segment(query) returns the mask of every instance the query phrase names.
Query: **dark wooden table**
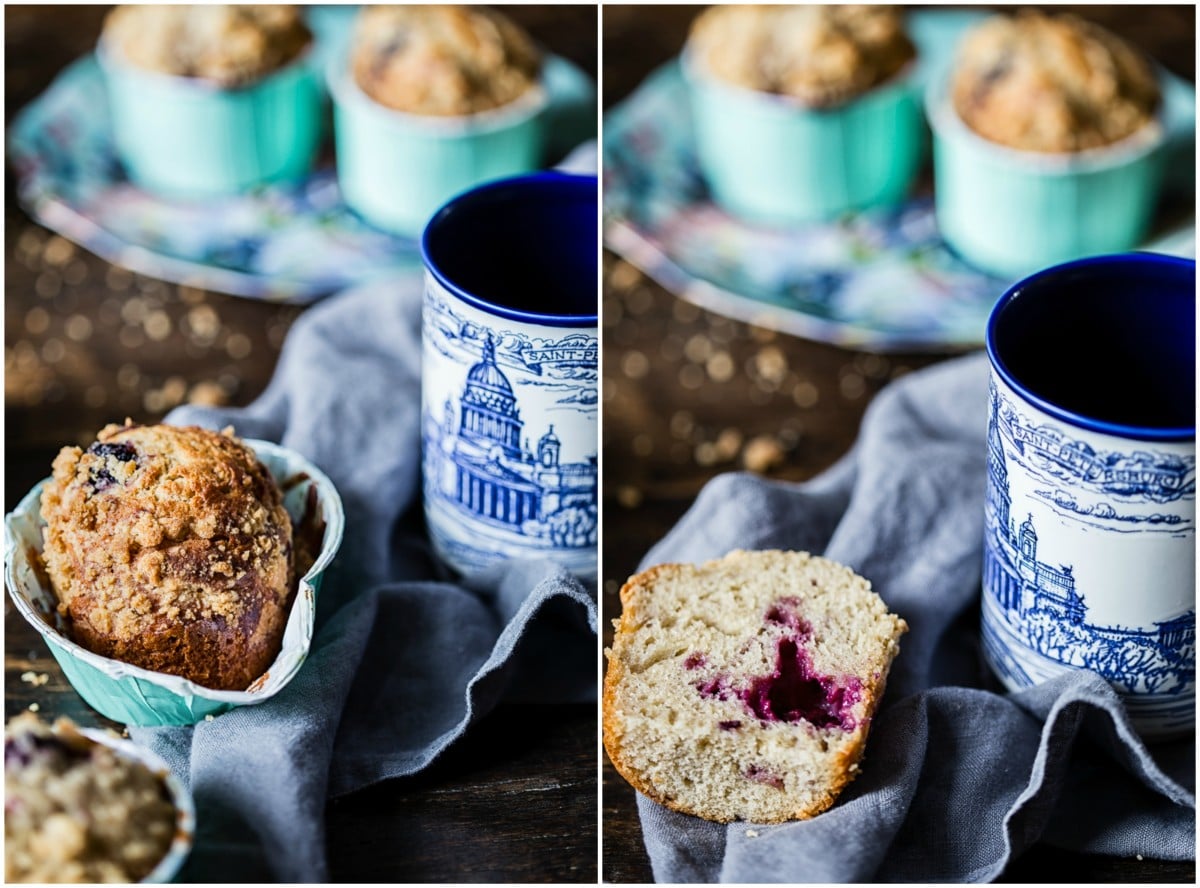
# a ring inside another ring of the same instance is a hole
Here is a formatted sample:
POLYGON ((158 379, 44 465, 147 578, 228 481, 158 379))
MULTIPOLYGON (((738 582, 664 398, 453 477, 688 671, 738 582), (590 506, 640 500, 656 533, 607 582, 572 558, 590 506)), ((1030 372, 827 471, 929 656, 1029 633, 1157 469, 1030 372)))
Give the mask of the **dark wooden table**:
MULTIPOLYGON (((777 479, 806 480, 830 466, 852 444, 864 411, 874 395, 892 379, 939 359, 919 354, 874 355, 793 338, 711 314, 673 296, 617 256, 606 254, 603 287, 604 361, 604 516, 602 562, 605 645, 611 643, 611 619, 619 613, 618 588, 650 547, 678 520, 705 482, 718 473, 746 468, 777 479)), ((698 7, 604 5, 604 105, 609 108, 633 90, 648 73, 677 53, 698 7)), ((1195 16, 1193 7, 1074 7, 1075 11, 1115 30, 1142 47, 1176 73, 1194 80, 1195 16)), ((1194 865, 1081 856, 1038 846, 1013 864, 1004 877, 1012 881, 1195 881, 1194 865)), ((636 811, 634 793, 605 758, 603 766, 603 880, 610 882, 644 882, 652 879, 636 811)))
MULTIPOLYGON (((42 477, 62 444, 87 443, 104 423, 125 418, 151 423, 182 402, 241 405, 253 400, 269 380, 286 333, 302 308, 248 300, 150 279, 110 265, 35 224, 16 206, 12 172, 8 171, 5 211, 5 511, 42 477)), ((477 724, 446 757, 420 776, 385 783, 330 804, 326 813, 331 879, 349 882, 502 881, 525 882, 594 882, 597 877, 596 712, 592 705, 562 707, 504 706, 477 724)), ((6 121, 45 87, 62 67, 93 47, 105 9, 98 7, 7 7, 5 11, 6 121)), ((5 597, 5 717, 35 707, 45 716, 68 715, 84 725, 113 725, 88 707, 69 686, 43 643, 5 597)), ((597 62, 595 7, 520 7, 509 10, 545 45, 594 72, 597 62)))

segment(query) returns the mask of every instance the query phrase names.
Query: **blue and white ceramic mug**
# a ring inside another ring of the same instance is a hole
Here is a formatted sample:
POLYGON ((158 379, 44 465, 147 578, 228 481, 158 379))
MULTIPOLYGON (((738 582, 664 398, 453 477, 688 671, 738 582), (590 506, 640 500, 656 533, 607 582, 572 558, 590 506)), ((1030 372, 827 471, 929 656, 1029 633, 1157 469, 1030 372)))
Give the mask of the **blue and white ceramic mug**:
POLYGON ((437 555, 460 573, 469 574, 498 561, 514 558, 549 558, 584 578, 595 578, 598 523, 598 217, 598 183, 596 177, 541 173, 491 182, 456 197, 434 214, 421 238, 426 274, 423 320, 422 413, 424 503, 428 529, 437 555))
POLYGON ((982 629, 985 655, 996 676, 1012 691, 1031 686, 1074 667, 1098 672, 1117 689, 1136 728, 1148 739, 1179 736, 1193 731, 1195 671, 1195 261, 1136 252, 1090 258, 1051 268, 1015 284, 994 307, 986 337, 991 369, 982 629))

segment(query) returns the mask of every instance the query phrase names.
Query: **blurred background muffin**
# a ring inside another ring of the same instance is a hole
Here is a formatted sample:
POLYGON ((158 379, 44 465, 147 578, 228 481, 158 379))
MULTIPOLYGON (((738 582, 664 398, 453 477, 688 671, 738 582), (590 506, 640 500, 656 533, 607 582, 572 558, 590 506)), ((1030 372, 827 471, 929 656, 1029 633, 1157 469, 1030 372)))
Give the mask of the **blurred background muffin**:
POLYGON ((295 59, 312 42, 312 35, 296 7, 287 5, 127 5, 116 8, 106 20, 103 39, 128 62, 146 70, 179 76, 201 78, 226 87, 245 85, 283 67, 295 59))
POLYGON ((905 198, 923 157, 924 131, 915 90, 906 75, 917 55, 899 9, 882 6, 716 6, 705 11, 694 21, 681 60, 691 100, 697 157, 714 202, 733 215, 757 223, 788 226, 836 218, 848 212, 893 205, 905 198))
POLYGON ((550 58, 544 59, 527 33, 498 12, 481 7, 443 6, 376 6, 360 12, 347 53, 328 73, 334 101, 339 187, 348 206, 374 226, 407 237, 419 237, 429 219, 449 198, 479 183, 537 169, 549 136, 548 116, 554 113, 559 98, 550 91, 550 58))
POLYGON ((83 736, 69 720, 59 719, 53 729, 28 712, 14 718, 5 728, 5 876, 7 882, 60 883, 111 883, 140 881, 151 873, 169 852, 177 832, 177 811, 163 780, 143 763, 83 736))
POLYGON ((1051 15, 1026 9, 1014 17, 994 16, 970 32, 961 44, 951 90, 955 110, 971 129, 988 140, 1021 150, 1043 152, 1071 152, 1108 145, 1130 136, 1152 122, 1160 100, 1160 90, 1152 67, 1140 53, 1109 31, 1071 15, 1051 15))
POLYGON ((501 13, 482 7, 448 6, 376 6, 364 10, 357 23, 350 63, 358 86, 374 100, 390 108, 415 114, 438 115, 465 115, 503 106, 523 95, 537 84, 541 56, 528 34, 501 13))
POLYGON ((89 448, 65 447, 54 462, 54 475, 42 494, 45 566, 74 640, 95 653, 155 671, 183 676, 207 688, 243 690, 264 673, 279 652, 292 592, 293 528, 275 481, 251 450, 228 433, 219 434, 195 427, 109 425, 89 448))
POLYGON ((1151 62, 1117 36, 1074 15, 1025 11, 988 17, 965 33, 947 69, 932 77, 925 103, 934 135, 935 198, 938 227, 947 244, 975 267, 1004 279, 1015 279, 1038 269, 1087 256, 1126 251, 1143 245, 1150 231, 1171 151, 1190 158, 1194 141, 1194 97, 1183 99, 1192 108, 1168 107, 1159 73, 1151 62))
POLYGON ((320 87, 307 52, 314 39, 296 6, 120 6, 107 18, 97 54, 106 84, 116 146, 130 180, 146 190, 171 197, 212 199, 240 193, 266 183, 298 181, 309 172, 316 156, 322 129, 320 87))
POLYGON ((712 7, 697 17, 688 40, 696 61, 716 77, 733 85, 794 98, 811 107, 826 107, 842 102, 890 79, 915 57, 915 48, 905 32, 902 14, 897 7, 860 5, 832 6, 803 5, 789 6, 750 5, 712 7))

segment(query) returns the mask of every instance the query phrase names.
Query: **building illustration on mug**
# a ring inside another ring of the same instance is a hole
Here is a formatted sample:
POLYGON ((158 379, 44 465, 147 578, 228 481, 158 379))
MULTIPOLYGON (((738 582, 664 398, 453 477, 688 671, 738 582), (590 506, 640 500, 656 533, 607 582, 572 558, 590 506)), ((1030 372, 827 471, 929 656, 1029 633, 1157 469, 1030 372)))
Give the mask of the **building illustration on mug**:
POLYGON ((423 421, 426 506, 457 517, 438 536, 437 543, 461 561, 482 567, 497 555, 536 555, 537 550, 553 551, 567 561, 593 559, 597 540, 598 460, 595 452, 565 456, 566 445, 549 418, 553 410, 594 415, 594 338, 572 333, 553 343, 533 342, 512 331, 477 328, 457 317, 444 303, 437 314, 446 322, 427 325, 426 336, 444 349, 477 350, 478 358, 439 405, 426 403, 423 421), (522 399, 538 401, 536 408, 524 411, 522 399), (498 350, 506 342, 506 373, 498 350))
MULTIPOLYGON (((990 664, 1011 687, 1031 686, 1055 673, 1054 664, 1090 669, 1105 677, 1119 692, 1139 695, 1135 705, 1139 715, 1169 723, 1191 712, 1192 696, 1182 693, 1194 683, 1195 609, 1147 626, 1106 625, 1094 623, 1085 589, 1078 588, 1074 565, 1049 563, 1039 551, 1039 537, 1033 513, 1027 512, 1023 520, 1013 514, 1008 468, 1009 459, 1028 461, 1038 446, 1047 460, 1088 472, 1099 485, 1118 483, 1126 495, 1154 503, 1189 496, 1195 480, 1187 481, 1195 467, 1147 467, 1135 488, 1129 472, 1111 468, 1122 460, 1111 455, 1102 458, 1080 443, 1066 440, 1048 430, 1022 427, 1014 413, 1001 417, 1001 398, 993 383, 989 426, 984 578, 984 647, 990 664), (1006 453, 1005 436, 1014 446, 1006 453), (1057 444, 1050 453, 1047 443, 1057 444)), ((1116 509, 1079 508, 1061 507, 1077 521, 1135 521, 1136 515, 1118 513, 1116 509)), ((1075 503, 1074 498, 1060 492, 1037 491, 1047 503, 1075 503)), ((1173 514, 1151 523, 1173 528, 1173 514)), ((1139 452, 1136 458, 1144 463, 1151 455, 1139 452)))

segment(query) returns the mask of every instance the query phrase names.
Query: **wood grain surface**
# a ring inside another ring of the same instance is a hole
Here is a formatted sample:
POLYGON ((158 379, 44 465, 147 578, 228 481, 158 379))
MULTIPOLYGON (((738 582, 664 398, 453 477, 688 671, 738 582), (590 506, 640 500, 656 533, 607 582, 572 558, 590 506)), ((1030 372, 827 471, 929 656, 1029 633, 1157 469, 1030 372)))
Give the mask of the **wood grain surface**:
MULTIPOLYGON (((5 511, 45 475, 61 445, 89 442, 103 424, 125 418, 151 423, 182 402, 241 405, 251 402, 268 383, 285 336, 302 309, 152 280, 106 263, 30 221, 15 202, 12 172, 6 168, 5 237, 5 511)), ((594 882, 597 877, 597 822, 596 714, 593 705, 554 707, 508 705, 482 720, 436 765, 418 777, 388 782, 329 804, 327 812, 327 849, 332 880, 348 882, 594 882)), ((63 66, 93 48, 106 8, 94 6, 18 7, 5 8, 6 120, 44 89, 63 66)), ((113 725, 88 707, 65 680, 44 644, 5 597, 5 717, 35 707, 45 716, 68 715, 83 725, 113 725)), ((508 10, 544 45, 595 73, 597 58, 595 7, 529 7, 508 10)))
MULTIPOLYGON (((851 446, 869 401, 889 381, 941 359, 921 354, 874 355, 793 338, 714 315, 672 295, 622 259, 606 253, 603 286, 604 509, 602 565, 605 645, 611 643, 611 620, 621 611, 617 591, 650 547, 679 519, 703 485, 716 474, 743 468, 777 479, 803 481, 825 470, 851 446)), ((611 108, 679 50, 699 6, 605 5, 603 19, 604 105, 611 108)), ((1193 7, 1090 6, 1071 9, 1122 34, 1179 75, 1195 80, 1195 11, 1193 7)), ((1038 845, 1005 872, 1005 881, 1190 881, 1195 879, 1194 864, 1113 859, 1073 854, 1038 845)), ((637 816, 634 793, 604 757, 602 786, 603 880, 610 882, 646 882, 652 878, 637 816)))

